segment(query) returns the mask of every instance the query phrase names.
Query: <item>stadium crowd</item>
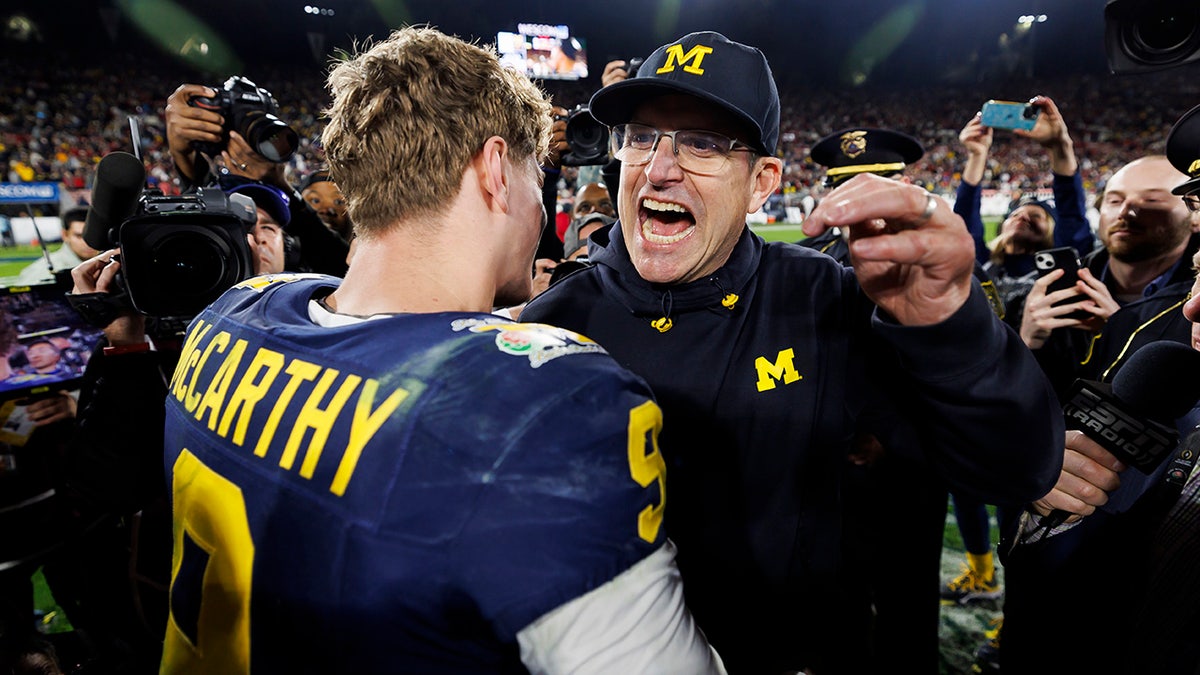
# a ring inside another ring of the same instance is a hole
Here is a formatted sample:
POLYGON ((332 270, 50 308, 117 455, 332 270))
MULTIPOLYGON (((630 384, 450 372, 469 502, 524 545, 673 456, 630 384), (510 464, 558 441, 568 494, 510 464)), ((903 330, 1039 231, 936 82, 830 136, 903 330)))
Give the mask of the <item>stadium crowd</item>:
MULTIPOLYGON (((1074 123, 1072 128, 1085 190, 1093 195, 1116 168, 1145 152, 1162 152, 1168 128, 1199 97, 1200 83, 1177 70, 1136 76, 1086 75, 1054 80, 1021 80, 966 86, 932 85, 926 89, 875 86, 856 89, 781 91, 781 135, 778 153, 785 163, 781 190, 788 204, 796 203, 822 180, 823 169, 808 157, 813 144, 831 131, 853 125, 884 127, 905 131, 918 139, 926 150, 924 157, 906 171, 914 182, 945 196, 954 195, 964 160, 958 135, 962 122, 988 98, 1024 100, 1038 94, 1051 96, 1074 123)), ((31 64, 0 58, 0 86, 7 104, 0 112, 0 155, 7 182, 60 181, 69 194, 89 188, 95 166, 107 152, 130 149, 129 116, 137 118, 141 131, 141 154, 147 165, 149 182, 169 194, 180 191, 167 150, 162 110, 166 96, 182 81, 220 83, 166 64, 116 57, 112 65, 86 66, 65 57, 31 64)), ((322 125, 321 110, 327 103, 320 67, 268 68, 242 74, 271 91, 280 102, 282 117, 299 133, 301 145, 284 170, 290 182, 297 185, 324 162, 319 139, 322 125)), ((1042 180, 1036 147, 1001 132, 992 149, 984 179, 985 186, 1007 192, 1035 190, 1042 180)), ((598 85, 588 80, 577 82, 547 80, 541 83, 556 104, 568 109, 585 102, 598 85)), ((565 200, 575 193, 574 170, 567 170, 559 196, 565 200)))

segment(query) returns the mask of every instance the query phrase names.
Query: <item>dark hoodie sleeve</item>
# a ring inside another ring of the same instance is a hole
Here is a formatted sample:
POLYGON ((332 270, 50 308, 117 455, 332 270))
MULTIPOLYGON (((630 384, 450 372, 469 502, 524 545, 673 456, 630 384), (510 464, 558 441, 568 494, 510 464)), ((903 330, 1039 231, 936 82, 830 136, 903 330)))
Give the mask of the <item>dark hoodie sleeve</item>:
POLYGON ((1053 175, 1053 190, 1057 215, 1054 231, 1054 243, 1056 247, 1069 246, 1074 247, 1080 257, 1086 256, 1096 247, 1097 241, 1086 218, 1086 201, 1080 172, 1077 171, 1073 176, 1053 175))
POLYGON ((1061 405, 1049 381, 1017 333, 995 316, 976 280, 970 298, 959 311, 939 325, 915 327, 900 326, 878 310, 873 320, 876 334, 894 351, 876 371, 882 374, 885 387, 893 388, 893 399, 906 406, 906 417, 913 420, 929 459, 948 482, 950 489, 972 495, 988 503, 1024 503, 1041 497, 1055 485, 1061 469, 1065 428, 1061 405), (903 378, 889 375, 889 365, 907 374, 903 378), (913 390, 894 391, 900 381, 913 390))
POLYGON ((979 185, 972 185, 962 180, 957 189, 957 194, 953 209, 955 213, 962 217, 975 244, 976 259, 980 265, 984 265, 990 260, 990 251, 984 238, 984 225, 981 215, 981 189, 979 185))
POLYGON ((75 513, 84 516, 109 513, 127 515, 142 509, 166 494, 163 459, 164 405, 167 389, 165 381, 174 365, 174 355, 158 351, 106 356, 97 348, 86 369, 79 400, 76 432, 70 444, 64 492, 75 513))

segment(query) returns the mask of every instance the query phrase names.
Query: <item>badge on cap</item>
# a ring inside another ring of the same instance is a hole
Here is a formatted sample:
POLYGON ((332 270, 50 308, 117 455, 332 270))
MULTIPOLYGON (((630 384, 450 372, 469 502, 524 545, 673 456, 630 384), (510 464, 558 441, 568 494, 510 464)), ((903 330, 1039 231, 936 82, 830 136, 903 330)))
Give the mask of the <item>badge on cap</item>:
POLYGON ((860 130, 846 133, 841 136, 840 146, 844 155, 850 158, 856 158, 864 153, 867 148, 867 143, 866 132, 860 130))

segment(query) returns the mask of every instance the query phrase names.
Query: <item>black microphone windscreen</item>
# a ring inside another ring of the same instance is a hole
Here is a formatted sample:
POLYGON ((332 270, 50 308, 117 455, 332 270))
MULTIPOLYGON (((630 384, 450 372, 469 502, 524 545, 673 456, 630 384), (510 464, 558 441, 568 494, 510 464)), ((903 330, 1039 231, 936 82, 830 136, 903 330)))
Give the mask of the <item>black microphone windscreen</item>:
POLYGON ((1169 340, 1161 340, 1148 343, 1137 349, 1113 378, 1112 393, 1133 411, 1145 417, 1169 423, 1192 409, 1200 398, 1200 354, 1189 345, 1169 340))
POLYGON ((99 250, 110 248, 113 243, 109 230, 119 225, 133 213, 144 186, 146 174, 142 161, 133 155, 125 152, 111 152, 98 163, 92 194, 92 202, 86 218, 83 238, 90 247, 99 250))

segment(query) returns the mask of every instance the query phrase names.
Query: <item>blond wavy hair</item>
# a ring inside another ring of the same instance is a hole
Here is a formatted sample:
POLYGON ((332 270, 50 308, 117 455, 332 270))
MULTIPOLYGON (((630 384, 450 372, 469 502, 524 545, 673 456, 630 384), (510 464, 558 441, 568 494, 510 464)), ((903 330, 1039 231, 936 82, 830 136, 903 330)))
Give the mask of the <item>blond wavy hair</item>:
POLYGON ((542 163, 548 151, 552 124, 551 106, 544 92, 523 74, 501 64, 494 50, 482 48, 423 25, 395 30, 385 41, 361 46, 359 52, 332 66, 327 82, 332 98, 322 139, 332 178, 347 198, 348 210, 357 235, 379 234, 401 220, 429 215, 447 206, 457 193, 467 164, 489 138, 497 135, 507 141, 514 164, 532 156, 542 163))

